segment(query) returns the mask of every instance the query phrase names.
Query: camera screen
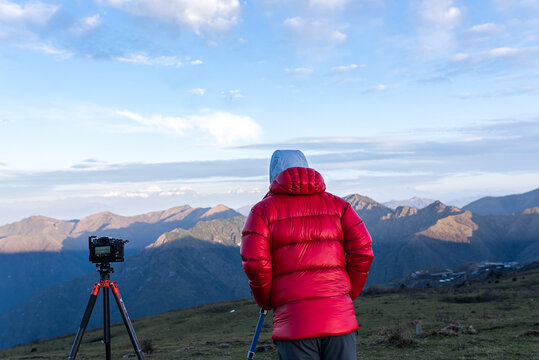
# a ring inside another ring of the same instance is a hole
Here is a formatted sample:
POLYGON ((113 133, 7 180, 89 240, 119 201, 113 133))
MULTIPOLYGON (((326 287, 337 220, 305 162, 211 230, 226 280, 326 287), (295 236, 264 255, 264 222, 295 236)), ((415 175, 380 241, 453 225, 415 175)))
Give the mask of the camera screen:
POLYGON ((96 246, 95 249, 95 256, 98 257, 105 257, 110 255, 111 253, 111 247, 109 246, 96 246))

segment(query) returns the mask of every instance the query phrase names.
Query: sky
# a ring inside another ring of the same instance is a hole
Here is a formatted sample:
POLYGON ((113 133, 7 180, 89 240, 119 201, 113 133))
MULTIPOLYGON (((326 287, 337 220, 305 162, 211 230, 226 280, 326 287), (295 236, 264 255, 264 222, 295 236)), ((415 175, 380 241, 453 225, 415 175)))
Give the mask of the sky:
POLYGON ((267 192, 269 160, 275 149, 300 149, 306 154, 309 164, 323 175, 329 191, 341 197, 355 192, 382 202, 419 196, 461 206, 481 196, 522 193, 539 187, 539 2, 534 0, 257 0, 50 0, 28 1, 0 0, 0 226, 35 214, 70 220, 102 211, 131 215, 183 205, 212 206, 222 203, 233 208, 256 203, 267 192))

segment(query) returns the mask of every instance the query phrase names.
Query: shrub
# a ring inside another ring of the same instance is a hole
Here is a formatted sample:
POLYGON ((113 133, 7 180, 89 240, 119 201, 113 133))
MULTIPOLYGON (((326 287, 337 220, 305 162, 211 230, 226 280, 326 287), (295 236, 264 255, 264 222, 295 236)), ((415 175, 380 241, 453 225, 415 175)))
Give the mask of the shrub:
POLYGON ((154 353, 156 349, 155 349, 152 338, 146 338, 141 341, 141 350, 146 354, 150 354, 154 353))
POLYGON ((399 325, 393 328, 382 328, 380 332, 382 339, 379 343, 384 343, 401 348, 402 347, 407 347, 415 345, 416 343, 411 334, 410 331, 399 325))

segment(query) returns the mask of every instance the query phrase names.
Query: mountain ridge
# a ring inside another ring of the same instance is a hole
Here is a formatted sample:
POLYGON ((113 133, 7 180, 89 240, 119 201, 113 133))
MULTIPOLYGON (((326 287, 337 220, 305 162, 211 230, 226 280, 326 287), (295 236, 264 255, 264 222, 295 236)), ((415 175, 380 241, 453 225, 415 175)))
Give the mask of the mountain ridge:
POLYGON ((463 207, 463 209, 472 211, 474 213, 481 215, 498 215, 516 213, 524 211, 526 209, 539 206, 539 188, 523 193, 496 197, 492 196, 483 197, 470 203, 463 207))
POLYGON ((130 234, 126 229, 123 235, 121 230, 140 224, 166 224, 162 227, 169 230, 181 226, 187 227, 193 225, 199 221, 215 219, 221 217, 231 217, 241 215, 232 209, 221 204, 210 208, 194 208, 188 205, 179 206, 161 211, 155 211, 133 216, 123 216, 106 211, 90 215, 79 220, 62 220, 41 216, 33 216, 25 218, 18 222, 7 224, 0 227, 0 253, 13 253, 33 251, 59 251, 87 247, 85 236, 90 233, 100 235, 101 233, 115 231, 120 233, 117 237, 136 237, 129 247, 143 248, 154 240, 153 238, 145 242, 137 239, 137 233, 130 234), (75 240, 80 240, 78 245, 74 244, 75 240), (175 224, 167 227, 166 223, 175 224))

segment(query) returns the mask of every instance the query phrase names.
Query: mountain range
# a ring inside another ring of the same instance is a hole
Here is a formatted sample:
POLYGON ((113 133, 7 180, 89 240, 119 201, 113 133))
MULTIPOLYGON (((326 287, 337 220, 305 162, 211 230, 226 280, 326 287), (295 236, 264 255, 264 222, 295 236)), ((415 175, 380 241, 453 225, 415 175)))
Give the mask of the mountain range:
MULTIPOLYGON (((88 260, 87 236, 95 234, 124 238, 132 241, 125 246, 131 253, 124 263, 113 264, 117 271, 111 277, 117 281, 131 316, 136 317, 223 300, 250 296, 247 281, 242 271, 238 248, 245 217, 222 205, 212 208, 193 208, 186 206, 130 217, 101 213, 79 220, 64 221, 41 217, 32 217, 0 228, 0 289, 11 294, 0 306, 0 348, 75 331, 89 296, 89 290, 98 277, 88 260)), ((532 206, 523 211, 500 215, 481 215, 436 201, 421 209, 405 206, 392 209, 365 196, 355 194, 344 197, 364 221, 373 238, 375 257, 367 284, 381 283, 423 268, 453 268, 468 261, 516 261, 524 263, 539 259, 539 203, 532 201, 532 206)), ((99 326, 101 317, 98 305, 90 326, 99 326)), ((520 207, 529 203, 525 198, 520 207)), ((112 317, 119 320, 117 312, 112 317)))
POLYGON ((93 271, 95 267, 88 262, 88 235, 94 235, 115 237, 130 240, 126 247, 126 255, 130 255, 144 248, 164 233, 179 228, 189 228, 201 222, 219 218, 226 218, 238 216, 237 212, 223 205, 219 205, 212 208, 194 208, 187 205, 136 216, 122 216, 107 212, 100 213, 77 220, 64 221, 40 216, 34 216, 0 227, 0 285, 0 289, 9 289, 10 296, 0 296, 0 314, 18 304, 33 293, 48 285, 73 279, 93 271))
POLYGON ((527 209, 539 206, 539 188, 522 194, 517 194, 498 197, 485 197, 472 202, 469 204, 463 207, 463 209, 468 210, 474 213, 482 215, 497 215, 521 212, 527 209))
POLYGON ((130 239, 129 249, 141 249, 153 242, 155 238, 166 232, 176 228, 190 228, 200 221, 237 216, 239 213, 223 205, 218 205, 212 208, 192 208, 188 204, 163 211, 157 211, 135 216, 123 216, 114 214, 110 212, 104 212, 89 216, 79 220, 64 221, 40 216, 33 216, 11 224, 0 226, 0 253, 14 253, 38 251, 43 252, 49 252, 86 249, 88 236, 91 235, 117 237, 130 239))
MULTIPOLYGON (((244 217, 209 221, 207 226, 198 225, 189 230, 175 230, 160 237, 158 241, 129 258, 123 263, 115 263, 111 264, 115 270, 110 279, 116 281, 130 316, 133 318, 160 313, 171 310, 192 307, 218 301, 250 297, 250 292, 247 279, 243 272, 238 247, 224 245, 219 242, 234 238, 243 225, 244 217), (231 232, 226 240, 222 238, 216 239, 213 229, 223 229, 230 228, 231 232)), ((91 273, 69 281, 57 283, 44 288, 32 295, 23 303, 0 315, 0 348, 76 331, 78 327, 90 295, 91 287, 99 278, 98 273, 91 273)), ((101 326, 103 317, 101 301, 97 301, 88 328, 101 326)), ((115 302, 111 300, 111 317, 114 322, 122 321, 115 302)))

